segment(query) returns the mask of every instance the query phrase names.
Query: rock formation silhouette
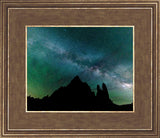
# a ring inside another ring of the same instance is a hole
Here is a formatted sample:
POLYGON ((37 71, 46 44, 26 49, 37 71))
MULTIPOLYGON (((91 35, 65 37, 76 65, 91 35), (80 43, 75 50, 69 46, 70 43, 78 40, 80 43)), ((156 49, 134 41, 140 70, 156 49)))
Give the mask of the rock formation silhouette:
POLYGON ((106 86, 103 82, 102 86, 102 90, 98 84, 97 87, 97 94, 95 97, 94 91, 93 93, 87 83, 81 81, 79 77, 77 76, 65 87, 61 87, 55 91, 53 92, 51 96, 46 96, 41 99, 28 96, 27 99, 27 110, 30 111, 132 111, 133 109, 133 104, 123 105, 120 106, 113 103, 109 97, 109 94, 106 86))

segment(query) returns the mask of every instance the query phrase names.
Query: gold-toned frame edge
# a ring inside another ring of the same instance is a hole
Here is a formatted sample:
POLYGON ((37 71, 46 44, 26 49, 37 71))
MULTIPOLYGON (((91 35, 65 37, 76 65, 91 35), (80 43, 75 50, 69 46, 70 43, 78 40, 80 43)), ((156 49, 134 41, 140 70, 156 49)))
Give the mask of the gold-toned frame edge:
MULTIPOLYGON (((105 113, 117 113, 115 112, 122 113, 134 113, 135 109, 134 103, 135 105, 134 83, 134 61, 135 63, 134 52, 133 54, 133 108, 134 106, 133 111, 26 111, 27 105, 27 101, 25 107, 25 112, 30 113, 105 113)), ((27 27, 58 27, 133 27, 133 53, 134 51, 134 43, 135 39, 134 34, 135 30, 134 25, 117 25, 113 26, 105 25, 107 26, 101 25, 70 25, 26 25, 25 28, 25 36, 27 36, 27 27)), ((152 130, 152 118, 151 121, 151 128, 149 129, 44 129, 47 130, 152 130)), ((26 51, 25 62, 26 60, 25 67, 26 65, 25 70, 27 67, 27 49, 27 37, 25 37, 25 49, 26 51)), ((26 75, 25 73, 26 80, 25 78, 26 83, 26 87, 27 85, 27 70, 25 71, 26 75)), ((14 129, 17 130, 38 130, 36 129, 14 129)), ((27 97, 27 87, 25 89, 26 96, 27 97)), ((43 8, 30 8, 33 9, 45 9, 43 8)), ((150 9, 152 13, 152 8, 144 8, 146 9, 150 9)), ((8 8, 11 9, 20 9, 18 8, 8 8)), ((29 9, 27 8, 19 8, 22 9, 29 9)), ((8 128, 8 130, 15 130, 13 129, 9 129, 9 127, 8 128)), ((69 9, 67 8, 60 8, 63 9, 69 9)), ((52 9, 50 8, 44 8, 47 9, 52 9)), ((89 8, 92 9, 96 9, 94 8, 89 8)), ((78 8, 74 8, 72 9, 76 9, 78 8)), ((101 9, 103 8, 99 8, 97 9, 101 9)), ((26 98, 24 99, 26 100, 28 98, 26 98)), ((107 9, 109 8, 104 8, 107 9)), ((9 121, 9 116, 8 119, 9 121)), ((37 129, 40 130, 42 129, 37 129)), ((57 9, 59 9, 58 7, 57 9)), ((84 9, 83 7, 82 9, 84 9)), ((109 9, 111 9, 110 7, 109 9)), ((115 9, 114 7, 113 9, 115 9)), ((136 9, 135 7, 134 9, 136 9)), ((42 130, 44 130, 43 128, 42 130)), ((152 30, 152 27, 151 28, 152 30)), ((152 115, 152 112, 151 113, 152 115)), ((9 123, 8 125, 9 126, 9 123)))
MULTIPOLYGON (((133 108, 134 106, 133 111, 26 111, 24 112, 35 113, 53 113, 105 113, 133 113, 135 110, 135 105, 134 107, 135 102, 134 87, 134 61, 135 63, 134 52, 133 54, 133 108)), ((83 25, 85 26, 81 25, 26 25, 25 28, 25 33, 27 33, 26 28, 29 27, 33 26, 36 27, 65 27, 63 26, 68 27, 133 27, 133 53, 134 51, 134 40, 135 42, 134 33, 135 29, 134 26, 120 25, 111 26, 107 25, 106 26, 100 25, 99 26, 93 25, 87 25, 89 26, 83 25)), ((33 130, 152 130, 152 118, 151 121, 151 128, 149 129, 9 129, 9 90, 8 92, 8 130, 28 130, 26 131, 33 130)), ((8 56, 9 54, 9 9, 20 9, 18 8, 9 8, 8 11, 8 56)), ((45 9, 43 8, 30 8, 33 9, 45 9)), ((27 43, 27 39, 25 36, 25 44, 27 43)), ((143 8, 146 9, 150 9, 152 13, 152 8, 143 8)), ((26 58, 25 60, 27 64, 27 57, 24 58, 26 58)), ((27 75, 26 70, 25 73, 26 73, 25 77, 27 78, 26 74, 27 75)), ((27 94, 26 90, 27 88, 26 86, 25 93, 27 94)), ((67 8, 60 8, 62 9, 69 9, 67 8)), ((28 9, 26 8, 19 8, 22 9, 28 9)), ((89 8, 92 9, 98 9, 96 8, 89 8)), ((8 68, 9 66, 9 60, 8 61, 8 68)), ((80 8, 72 8, 74 9, 78 9, 80 8)), ((25 78, 26 84, 27 82, 27 80, 25 78)), ((44 8, 47 9, 52 9, 50 8, 44 8)), ((105 9, 103 8, 97 8, 100 9, 105 9)), ((26 46, 25 45, 26 49, 27 49, 27 45, 26 46)), ((9 85, 9 80, 8 82, 8 87, 9 85)), ((80 9, 85 9, 86 8, 82 8, 80 9)), ((152 50, 152 46, 151 44, 151 48, 152 50)), ((151 115, 152 117, 152 113, 151 111, 151 115)), ((59 8, 55 8, 58 9, 60 9, 59 8)), ((151 29, 153 29, 152 26, 151 29)), ((27 55, 27 53, 26 53, 26 57, 27 55)), ((25 70, 26 68, 27 66, 26 65, 25 70)), ((104 8, 107 9, 109 8, 104 8)), ((111 9, 110 7, 109 9, 111 9)), ((115 9, 114 7, 113 9, 115 9)), ((116 9, 118 9, 117 7, 116 9)), ((135 7, 134 9, 136 9, 135 7)), ((7 58, 9 59, 9 57, 7 58)), ((9 73, 9 71, 7 72, 9 73)), ((9 74, 7 75, 9 76, 9 74)), ((27 86, 27 84, 25 85, 27 86)), ((26 37, 26 34, 25 35, 26 37)), ((151 92, 152 94, 152 91, 151 92)), ((152 97, 151 98, 152 100, 152 97)), ((152 111, 152 108, 151 109, 152 111)))
POLYGON ((25 51, 26 49, 25 56, 26 54, 25 59, 25 86, 26 86, 25 89, 25 102, 26 100, 25 108, 25 112, 28 113, 134 113, 135 111, 135 99, 134 94, 135 96, 134 87, 134 68, 135 65, 134 61, 135 63, 134 52, 134 41, 135 29, 134 31, 135 26, 133 25, 134 26, 129 25, 131 26, 123 25, 125 26, 119 25, 112 26, 106 25, 107 26, 103 25, 25 25, 25 51), (133 31, 133 44, 132 42, 133 50, 133 91, 132 89, 133 98, 132 96, 133 102, 133 111, 27 111, 27 27, 132 27, 133 31))

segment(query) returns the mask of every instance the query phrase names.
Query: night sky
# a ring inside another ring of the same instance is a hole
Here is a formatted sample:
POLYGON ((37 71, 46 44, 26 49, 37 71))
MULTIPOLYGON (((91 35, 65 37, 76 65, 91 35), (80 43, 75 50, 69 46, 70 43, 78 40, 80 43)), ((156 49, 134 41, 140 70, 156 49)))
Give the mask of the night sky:
POLYGON ((56 89, 62 86, 67 86, 74 77, 78 75, 82 81, 87 82, 96 95, 96 87, 98 83, 100 87, 103 82, 107 85, 110 97, 115 104, 128 104, 133 102, 133 38, 133 27, 27 27, 27 95, 29 96, 41 98, 47 95, 51 95, 56 89))

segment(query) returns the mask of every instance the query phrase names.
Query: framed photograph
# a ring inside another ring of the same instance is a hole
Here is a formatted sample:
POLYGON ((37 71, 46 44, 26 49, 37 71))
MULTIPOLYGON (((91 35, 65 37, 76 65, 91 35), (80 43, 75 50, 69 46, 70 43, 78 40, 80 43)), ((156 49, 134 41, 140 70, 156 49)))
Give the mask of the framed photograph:
POLYGON ((159 0, 141 1, 117 1, 69 0, 71 1, 63 0, 58 1, 54 0, 34 0, 30 1, 24 0, 0 0, 1 17, 0 26, 0 46, 1 51, 0 78, 1 91, 0 95, 1 99, 1 137, 86 137, 125 138, 160 138, 160 121, 159 117, 160 113, 159 90, 159 77, 158 79, 159 68, 159 0))
POLYGON ((106 27, 82 27, 84 26, 78 27, 74 26, 70 27, 65 27, 61 26, 57 27, 49 26, 42 27, 32 26, 30 27, 26 26, 27 38, 27 91, 27 104, 26 111, 53 111, 53 113, 58 110, 59 111, 133 111, 133 60, 133 36, 134 28, 133 26, 129 27, 118 26, 106 27))

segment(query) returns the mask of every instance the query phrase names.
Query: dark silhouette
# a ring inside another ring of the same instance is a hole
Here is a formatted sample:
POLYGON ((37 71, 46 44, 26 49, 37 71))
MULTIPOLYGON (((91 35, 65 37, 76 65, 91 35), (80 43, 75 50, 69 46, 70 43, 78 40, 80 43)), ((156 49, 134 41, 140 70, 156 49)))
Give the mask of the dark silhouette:
POLYGON ((46 96, 41 99, 28 96, 27 99, 27 110, 30 111, 133 111, 133 104, 123 105, 120 106, 115 104, 110 100, 107 88, 105 84, 103 82, 102 86, 102 90, 98 84, 97 87, 97 96, 95 96, 94 91, 93 93, 87 83, 81 81, 79 77, 77 75, 69 84, 69 85, 65 87, 61 87, 54 92, 53 93, 50 97, 46 96))

